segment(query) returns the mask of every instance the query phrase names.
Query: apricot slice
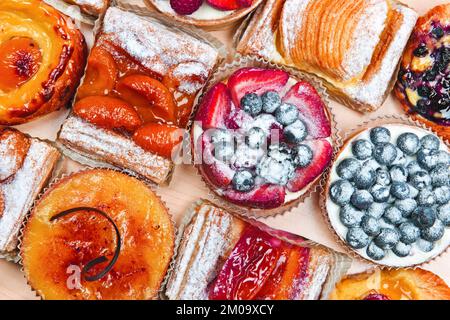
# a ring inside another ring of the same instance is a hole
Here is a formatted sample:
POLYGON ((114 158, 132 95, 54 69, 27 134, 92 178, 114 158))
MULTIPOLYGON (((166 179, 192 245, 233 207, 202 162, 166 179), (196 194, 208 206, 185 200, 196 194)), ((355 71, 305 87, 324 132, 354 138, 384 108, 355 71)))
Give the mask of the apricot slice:
POLYGON ((175 148, 182 142, 183 138, 183 133, 181 129, 177 127, 172 125, 153 123, 149 123, 139 128, 134 134, 133 139, 136 144, 143 148, 143 149, 157 154, 163 157, 170 159, 175 148))
POLYGON ((127 101, 136 107, 144 122, 162 122, 176 124, 176 106, 172 95, 168 88, 164 84, 157 80, 147 76, 135 74, 124 78, 117 84, 116 90, 121 98, 127 101))
POLYGON ((118 71, 113 56, 106 50, 98 46, 93 48, 88 59, 88 65, 83 85, 78 89, 78 98, 81 99, 88 96, 99 95, 106 95, 113 90, 117 79, 118 71))
POLYGON ((121 99, 104 96, 91 96, 83 99, 76 103, 73 112, 79 117, 97 126, 109 129, 122 129, 130 133, 134 132, 138 127, 142 125, 142 121, 134 108, 129 104, 121 99))
POLYGON ((31 142, 29 138, 22 133, 14 129, 6 128, 4 129, 0 129, 0 157, 1 161, 0 170, 0 183, 6 180, 15 175, 18 170, 22 167, 29 150, 31 142))
POLYGON ((0 45, 0 90, 7 92, 19 87, 33 77, 39 69, 42 59, 42 55, 39 47, 32 39, 25 37, 15 37, 6 41, 0 45))

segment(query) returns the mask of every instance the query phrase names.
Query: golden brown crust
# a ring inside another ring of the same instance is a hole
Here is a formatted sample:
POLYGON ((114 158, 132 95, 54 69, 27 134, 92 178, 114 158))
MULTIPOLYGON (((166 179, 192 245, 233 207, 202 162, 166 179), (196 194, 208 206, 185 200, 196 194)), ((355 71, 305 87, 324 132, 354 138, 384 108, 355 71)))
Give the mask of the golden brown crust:
POLYGON ((0 158, 3 162, 2 164, 2 168, 0 168, 0 183, 14 176, 17 171, 21 168, 24 162, 30 146, 31 142, 29 138, 19 131, 11 128, 0 129, 0 158))

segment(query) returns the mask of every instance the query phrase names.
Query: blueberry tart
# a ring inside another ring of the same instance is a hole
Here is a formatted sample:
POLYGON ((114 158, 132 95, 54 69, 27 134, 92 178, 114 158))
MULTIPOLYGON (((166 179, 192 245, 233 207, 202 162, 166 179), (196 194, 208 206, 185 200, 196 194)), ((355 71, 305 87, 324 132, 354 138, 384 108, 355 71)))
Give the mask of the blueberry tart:
POLYGON ((422 128, 399 124, 387 124, 382 126, 366 129, 351 136, 339 153, 331 171, 326 187, 325 206, 331 225, 341 240, 362 257, 382 265, 394 267, 403 267, 416 265, 426 262, 443 252, 450 245, 450 194, 450 155, 448 147, 439 137, 422 128))

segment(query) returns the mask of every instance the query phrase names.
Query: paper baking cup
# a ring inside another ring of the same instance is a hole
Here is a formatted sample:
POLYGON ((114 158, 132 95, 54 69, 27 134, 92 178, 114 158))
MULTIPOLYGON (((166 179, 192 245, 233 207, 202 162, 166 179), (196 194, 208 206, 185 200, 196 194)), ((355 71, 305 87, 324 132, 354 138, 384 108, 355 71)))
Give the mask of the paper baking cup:
MULTIPOLYGON (((342 143, 336 124, 335 116, 333 110, 329 104, 328 94, 320 81, 313 77, 292 68, 271 63, 259 57, 255 57, 236 55, 233 61, 229 63, 222 64, 213 75, 205 87, 199 100, 207 93, 209 89, 217 83, 229 78, 234 72, 242 68, 249 67, 254 67, 283 70, 289 73, 291 77, 300 80, 306 81, 314 86, 322 98, 327 108, 326 109, 331 123, 332 131, 331 137, 333 148, 333 153, 332 160, 339 149, 342 143)), ((238 205, 230 202, 213 190, 217 189, 207 181, 200 172, 200 166, 196 165, 198 174, 209 189, 208 200, 231 212, 239 214, 246 217, 263 218, 277 215, 288 212, 300 204, 314 192, 324 185, 324 173, 308 186, 306 191, 296 199, 289 202, 280 207, 272 209, 257 209, 238 205)), ((193 143, 192 126, 195 118, 194 113, 189 126, 191 134, 191 147, 193 156, 195 143, 193 143)), ((323 172, 328 172, 328 168, 323 172)), ((198 110, 198 103, 196 107, 198 110)))
MULTIPOLYGON (((24 234, 24 229, 36 206, 40 201, 42 197, 52 190, 54 186, 64 179, 78 173, 97 169, 115 171, 126 175, 135 179, 137 179, 136 177, 122 170, 100 167, 90 167, 77 162, 65 156, 60 163, 58 173, 41 193, 35 201, 29 213, 24 221, 23 221, 19 236, 18 252, 17 261, 21 267, 21 271, 30 288, 40 300, 45 300, 45 297, 40 293, 38 288, 34 288, 28 280, 27 276, 24 270, 21 253, 22 247, 22 242, 24 234), (73 168, 74 163, 79 168, 73 168)), ((177 231, 176 224, 171 214, 165 201, 163 200, 155 189, 153 184, 140 180, 142 182, 153 192, 166 209, 173 227, 173 234, 175 241, 177 236, 177 231)), ((155 299, 161 296, 164 282, 170 267, 171 262, 170 261, 167 270, 164 276, 157 294, 155 295, 155 299)), ((175 254, 176 250, 176 242, 174 243, 173 255, 175 254)), ((169 260, 173 262, 173 256, 169 260)))
MULTIPOLYGON (((346 243, 344 235, 339 235, 333 226, 327 210, 327 202, 330 183, 330 175, 331 171, 337 163, 337 157, 332 166, 324 178, 326 183, 320 195, 320 207, 323 218, 336 241, 345 251, 348 254, 356 260, 363 262, 369 262, 379 266, 392 269, 405 268, 412 268, 425 265, 435 260, 449 250, 449 246, 442 248, 442 250, 431 255, 424 261, 403 266, 390 265, 383 262, 383 258, 381 261, 376 261, 362 255, 356 250, 352 248, 346 243)), ((449 149, 450 147, 450 143, 437 133, 430 128, 421 123, 402 116, 392 115, 385 115, 387 116, 378 117, 364 122, 354 129, 347 132, 344 136, 344 144, 337 155, 338 158, 340 153, 348 144, 351 138, 364 131, 374 127, 386 125, 396 125, 394 124, 404 125, 426 130, 438 136, 449 149)), ((445 232, 450 232, 449 228, 447 227, 445 232)), ((362 250, 366 250, 365 246, 362 250)))

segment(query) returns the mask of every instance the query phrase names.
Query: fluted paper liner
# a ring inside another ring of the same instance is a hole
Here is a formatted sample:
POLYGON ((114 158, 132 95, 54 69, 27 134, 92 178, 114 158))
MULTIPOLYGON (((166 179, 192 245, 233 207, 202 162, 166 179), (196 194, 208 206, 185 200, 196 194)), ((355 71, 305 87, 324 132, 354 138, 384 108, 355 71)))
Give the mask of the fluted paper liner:
MULTIPOLYGON (((352 130, 347 131, 344 137, 344 144, 337 157, 324 178, 326 183, 320 195, 320 207, 323 218, 335 239, 348 255, 361 262, 368 262, 388 269, 409 268, 414 268, 428 264, 449 251, 450 246, 443 248, 441 252, 430 256, 426 261, 418 263, 400 267, 383 263, 383 259, 379 261, 376 261, 362 255, 348 245, 345 240, 345 235, 339 235, 337 231, 334 228, 328 215, 326 201, 327 203, 330 180, 330 176, 331 170, 337 163, 340 152, 344 149, 351 138, 364 131, 374 127, 393 124, 397 124, 409 126, 429 131, 439 137, 449 149, 450 147, 450 142, 444 139, 431 128, 422 123, 403 116, 393 115, 387 115, 385 116, 377 117, 364 122, 352 130)), ((450 228, 446 227, 445 232, 450 232, 450 228)))
MULTIPOLYGON (((328 95, 320 80, 290 67, 278 65, 267 61, 261 58, 248 56, 236 55, 231 63, 223 63, 213 75, 205 87, 198 101, 200 102, 209 89, 217 83, 226 79, 239 69, 247 67, 254 67, 283 70, 289 73, 290 77, 308 82, 314 86, 325 104, 332 131, 330 138, 333 149, 333 153, 331 163, 342 144, 342 140, 337 128, 334 111, 330 105, 328 95)), ((231 212, 236 213, 245 217, 262 218, 270 217, 286 213, 297 207, 307 199, 310 195, 324 186, 326 174, 323 174, 315 179, 312 183, 307 186, 307 190, 296 199, 286 203, 278 208, 270 209, 257 209, 238 205, 230 202, 214 191, 217 188, 211 185, 203 176, 200 171, 200 166, 196 164, 197 173, 208 188, 209 192, 207 199, 231 212)), ((189 129, 191 133, 191 147, 192 157, 195 153, 195 147, 196 141, 193 141, 192 128, 195 118, 195 111, 190 122, 189 129)), ((328 172, 329 168, 328 166, 323 173, 328 172)), ((199 103, 197 103, 196 110, 199 106, 199 103)))

